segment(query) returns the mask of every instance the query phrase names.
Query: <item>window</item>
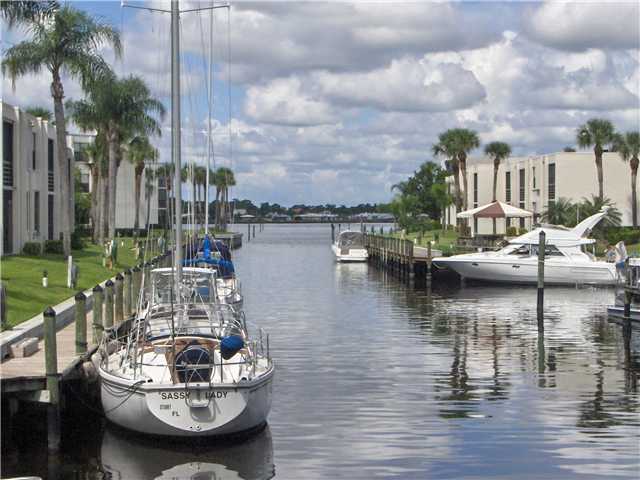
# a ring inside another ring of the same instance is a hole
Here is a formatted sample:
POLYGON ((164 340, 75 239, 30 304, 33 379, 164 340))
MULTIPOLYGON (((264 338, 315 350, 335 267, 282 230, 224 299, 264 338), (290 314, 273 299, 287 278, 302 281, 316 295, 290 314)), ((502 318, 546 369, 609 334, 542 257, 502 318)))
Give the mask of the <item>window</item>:
POLYGON ((32 133, 33 139, 32 160, 32 170, 36 171, 37 165, 37 159, 36 155, 37 151, 37 142, 36 133, 32 133))
POLYGON ((505 199, 506 203, 510 203, 511 201, 511 177, 510 172, 506 172, 505 177, 505 199))
POLYGON ((54 189, 54 142, 52 139, 48 139, 48 191, 53 193, 54 189))
POLYGON ((85 150, 88 144, 79 142, 74 142, 73 145, 74 154, 74 158, 75 162, 87 162, 88 160, 85 150))
POLYGON ((474 207, 478 207, 478 174, 474 173, 473 177, 474 197, 474 207))
MULTIPOLYGON (((554 245, 546 244, 545 247, 545 257, 555 256, 557 257, 561 257, 565 255, 554 245)), ((532 245, 532 255, 537 256, 538 254, 539 248, 538 250, 538 245, 534 245, 533 247, 532 245)))
POLYGON ((4 121, 3 124, 3 185, 5 186, 12 187, 13 185, 13 123, 4 121))
POLYGON ((48 239, 53 241, 54 237, 54 195, 48 195, 48 239))
POLYGON ((536 168, 534 165, 532 168, 532 187, 535 191, 536 187, 537 189, 536 184, 536 168))
POLYGON ((555 202, 556 187, 556 183, 555 179, 556 175, 555 164, 553 163, 549 163, 548 168, 548 199, 549 203, 555 202))
POLYGON ((80 174, 80 181, 81 191, 84 193, 89 193, 90 187, 89 183, 90 183, 89 173, 82 171, 80 174))
POLYGON ((35 190, 34 195, 34 231, 39 233, 40 229, 40 192, 35 190))

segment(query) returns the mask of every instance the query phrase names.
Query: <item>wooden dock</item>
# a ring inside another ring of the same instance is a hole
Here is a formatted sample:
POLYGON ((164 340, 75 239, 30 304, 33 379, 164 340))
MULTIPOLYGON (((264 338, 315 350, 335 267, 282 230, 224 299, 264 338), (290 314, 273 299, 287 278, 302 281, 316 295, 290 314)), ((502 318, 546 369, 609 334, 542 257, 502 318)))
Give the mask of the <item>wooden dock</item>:
POLYGON ((432 259, 443 254, 438 250, 432 250, 430 245, 423 247, 415 246, 414 241, 374 234, 364 233, 364 243, 369 255, 369 263, 396 276, 400 279, 411 283, 417 280, 424 280, 429 286, 432 279, 432 259))
POLYGON ((58 450, 60 443, 60 419, 63 408, 73 408, 75 398, 65 399, 65 384, 69 382, 81 382, 86 386, 97 385, 97 375, 89 357, 94 353, 105 329, 118 326, 129 319, 135 313, 136 301, 140 292, 142 275, 157 267, 166 266, 171 263, 171 255, 167 253, 115 276, 115 283, 111 278, 102 285, 98 285, 91 291, 89 301, 85 292, 78 292, 72 304, 68 301, 61 303, 66 307, 65 316, 73 315, 73 321, 60 327, 60 322, 56 322, 57 313, 50 306, 43 312, 43 324, 33 329, 40 338, 37 351, 31 355, 22 357, 11 356, 0 363, 0 383, 3 408, 3 433, 10 438, 12 434, 13 418, 20 408, 36 404, 45 405, 47 409, 48 425, 48 444, 50 451, 58 450))

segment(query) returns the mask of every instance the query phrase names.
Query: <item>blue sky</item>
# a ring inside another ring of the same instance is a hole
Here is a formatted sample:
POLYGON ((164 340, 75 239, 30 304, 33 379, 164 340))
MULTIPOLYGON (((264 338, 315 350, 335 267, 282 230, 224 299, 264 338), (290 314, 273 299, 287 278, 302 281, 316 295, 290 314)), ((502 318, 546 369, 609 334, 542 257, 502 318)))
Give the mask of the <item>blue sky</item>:
MULTIPOLYGON (((547 153, 574 145, 576 127, 593 116, 609 118, 622 131, 639 128, 640 67, 638 8, 637 2, 474 3, 394 2, 233 2, 230 19, 225 9, 215 11, 214 141, 217 165, 231 166, 238 175, 234 196, 289 205, 300 202, 350 204, 387 201, 393 196, 389 187, 411 174, 422 162, 433 159, 430 150, 439 133, 450 127, 465 127, 477 130, 483 143, 499 140, 508 142, 516 155, 547 153), (229 86, 231 90, 231 120, 229 124, 229 86), (226 54, 230 35, 231 63, 226 54)), ((122 31, 125 55, 114 67, 117 73, 141 75, 169 108, 170 72, 168 15, 120 7, 120 2, 72 2, 75 6, 99 15, 122 31)), ((206 82, 209 14, 189 13, 182 17, 182 99, 184 159, 204 163, 207 117, 206 82)), ((21 79, 15 91, 3 80, 3 98, 14 104, 51 106, 46 75, 21 79)), ((153 140, 166 161, 170 151, 170 116, 166 117, 162 138, 153 140)), ((83 91, 70 79, 64 84, 68 98, 79 98, 83 91)), ((3 31, 4 47, 20 40, 22 33, 3 31)), ((207 2, 181 2, 183 8, 211 5, 207 2)), ((146 2, 149 7, 168 8, 168 1, 146 2)), ((105 49, 106 58, 113 58, 113 53, 105 49)))

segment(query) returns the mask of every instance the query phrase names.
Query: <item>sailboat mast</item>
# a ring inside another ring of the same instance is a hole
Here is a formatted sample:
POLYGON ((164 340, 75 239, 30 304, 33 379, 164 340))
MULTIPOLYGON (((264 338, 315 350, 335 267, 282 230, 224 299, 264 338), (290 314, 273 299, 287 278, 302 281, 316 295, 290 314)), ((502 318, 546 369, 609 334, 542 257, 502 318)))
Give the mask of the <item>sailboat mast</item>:
POLYGON ((212 154, 212 142, 211 131, 212 113, 213 91, 213 9, 210 12, 210 27, 209 50, 209 67, 208 90, 208 129, 207 133, 208 137, 208 147, 206 168, 205 193, 205 235, 209 233, 209 210, 210 166, 210 162, 212 154))
POLYGON ((182 270, 182 237, 181 166, 180 89, 180 68, 179 9, 179 0, 171 0, 171 84, 172 98, 171 102, 172 110, 172 158, 174 166, 175 229, 175 250, 174 254, 176 284, 177 288, 181 284, 182 270))

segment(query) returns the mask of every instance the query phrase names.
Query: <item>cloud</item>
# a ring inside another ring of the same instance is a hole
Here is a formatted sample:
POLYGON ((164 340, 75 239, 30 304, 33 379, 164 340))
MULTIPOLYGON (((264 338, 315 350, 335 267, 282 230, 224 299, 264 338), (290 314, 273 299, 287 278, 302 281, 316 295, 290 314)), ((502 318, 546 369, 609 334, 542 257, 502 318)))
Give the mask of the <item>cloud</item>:
POLYGON ((326 72, 317 73, 314 78, 322 92, 330 98, 346 105, 377 108, 382 110, 401 111, 444 111, 468 107, 485 98, 485 91, 472 72, 463 68, 459 64, 433 62, 426 56, 421 60, 407 58, 392 61, 388 67, 364 73, 333 74, 326 72))
POLYGON ((636 49, 640 48, 640 4, 632 2, 563 2, 548 1, 534 10, 529 19, 526 30, 528 35, 533 39, 547 46, 565 50, 582 51, 591 48, 636 49))
POLYGON ((332 123, 336 120, 330 107, 326 102, 312 97, 308 94, 302 91, 302 84, 300 79, 296 77, 291 77, 284 79, 276 79, 263 86, 253 86, 248 89, 245 104, 245 113, 255 120, 266 123, 273 124, 297 126, 305 126, 332 123))

